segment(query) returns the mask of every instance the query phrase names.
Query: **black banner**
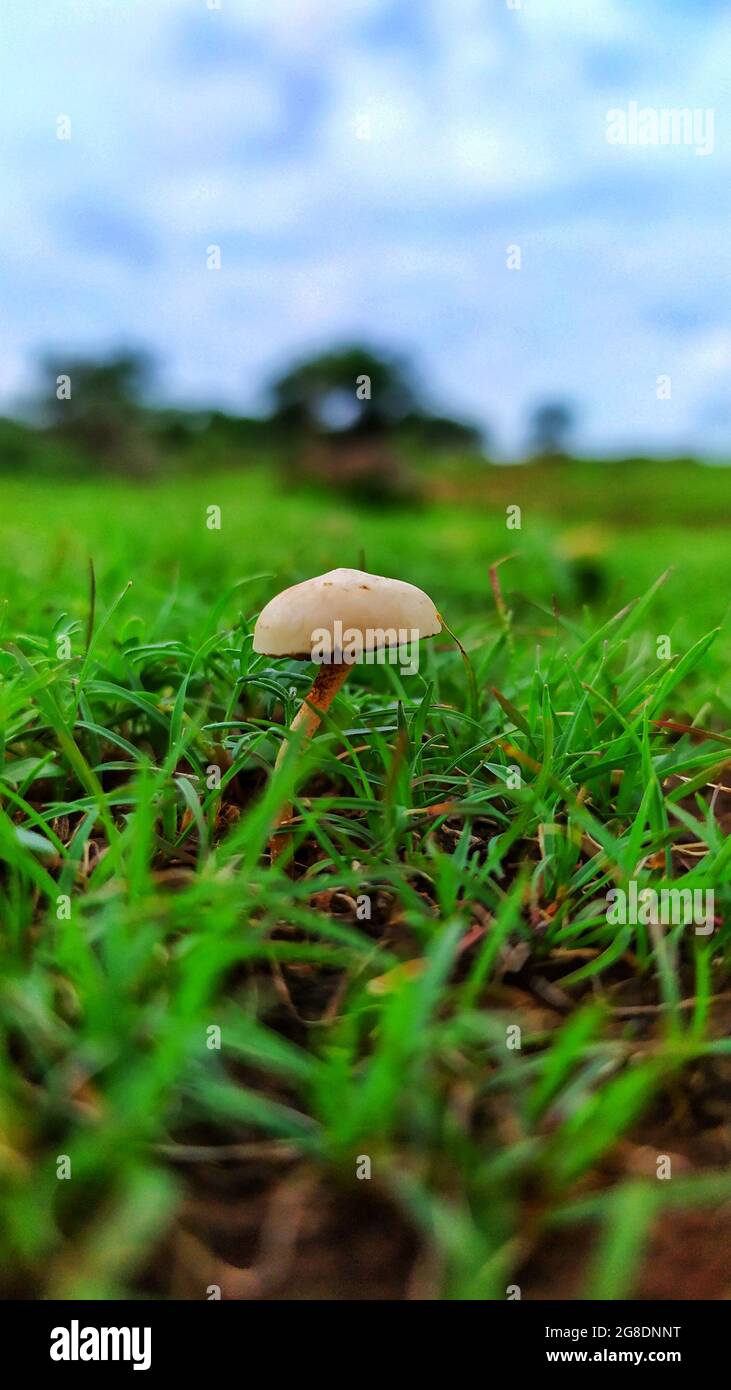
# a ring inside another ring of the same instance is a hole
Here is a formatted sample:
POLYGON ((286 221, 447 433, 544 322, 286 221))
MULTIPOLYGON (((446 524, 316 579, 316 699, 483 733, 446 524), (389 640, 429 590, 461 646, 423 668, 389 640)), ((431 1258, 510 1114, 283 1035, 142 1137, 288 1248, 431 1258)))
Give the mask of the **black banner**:
POLYGON ((297 1303, 213 1301, 209 1303, 139 1302, 47 1302, 0 1304, 0 1327, 6 1358, 32 1373, 43 1373, 45 1383, 70 1374, 96 1384, 100 1373, 151 1379, 182 1371, 187 1376, 223 1373, 225 1365, 237 1366, 243 1378, 252 1370, 254 1356, 260 1377, 262 1357, 272 1358, 272 1370, 280 1379, 285 1366, 312 1374, 317 1343, 322 1347, 316 1358, 322 1367, 346 1333, 356 1356, 355 1366, 331 1367, 327 1375, 360 1379, 368 1370, 375 1376, 386 1374, 399 1347, 403 1363, 418 1366, 424 1351, 463 1363, 468 1347, 483 1358, 491 1380, 496 1358, 503 1370, 583 1368, 584 1372, 607 1367, 697 1369, 722 1360, 728 1337, 728 1312, 726 1303, 569 1303, 565 1302, 449 1303, 297 1303), (463 1344, 465 1334, 480 1340, 463 1344))

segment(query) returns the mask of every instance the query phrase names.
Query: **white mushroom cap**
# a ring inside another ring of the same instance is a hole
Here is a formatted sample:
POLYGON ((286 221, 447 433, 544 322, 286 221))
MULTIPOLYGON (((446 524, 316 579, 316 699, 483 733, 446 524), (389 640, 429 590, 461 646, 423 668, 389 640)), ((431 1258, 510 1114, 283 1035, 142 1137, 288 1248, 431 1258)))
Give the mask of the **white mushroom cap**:
POLYGON ((261 612, 254 631, 254 651, 268 655, 318 659, 317 650, 326 633, 334 653, 360 645, 363 652, 404 644, 440 633, 441 623, 436 608, 427 594, 412 584, 354 569, 339 568, 286 589, 274 597, 261 612))

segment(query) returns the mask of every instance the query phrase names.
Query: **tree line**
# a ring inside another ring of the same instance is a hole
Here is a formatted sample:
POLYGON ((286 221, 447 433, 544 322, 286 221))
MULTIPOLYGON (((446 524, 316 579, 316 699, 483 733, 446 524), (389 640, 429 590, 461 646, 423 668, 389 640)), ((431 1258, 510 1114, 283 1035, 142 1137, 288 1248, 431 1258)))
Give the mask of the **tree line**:
MULTIPOLYGON (((13 471, 89 471, 144 478, 178 466, 224 466, 273 455, 292 471, 332 481, 394 475, 397 454, 414 459, 420 454, 447 451, 490 458, 491 441, 488 432, 472 423, 430 410, 425 392, 417 386, 413 371, 402 359, 355 343, 300 360, 275 377, 268 391, 268 409, 255 416, 213 409, 187 409, 162 405, 155 399, 156 363, 142 351, 119 351, 105 358, 43 359, 40 388, 28 406, 27 420, 0 419, 0 468, 13 471)), ((528 453, 542 457, 566 454, 574 419, 569 405, 557 402, 538 405, 529 422, 528 453)))

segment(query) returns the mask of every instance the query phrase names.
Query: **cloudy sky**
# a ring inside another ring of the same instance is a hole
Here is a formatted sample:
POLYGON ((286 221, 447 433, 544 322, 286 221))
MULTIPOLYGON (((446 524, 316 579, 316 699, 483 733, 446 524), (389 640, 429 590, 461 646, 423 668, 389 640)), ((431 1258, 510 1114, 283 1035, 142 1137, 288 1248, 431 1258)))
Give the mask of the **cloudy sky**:
POLYGON ((286 360, 333 341, 360 339, 408 353, 438 404, 490 425, 505 454, 520 447, 528 410, 541 399, 561 397, 576 403, 585 448, 725 451, 731 442, 731 4, 723 0, 90 0, 4 1, 0 23, 2 217, 0 221, 0 409, 10 409, 29 388, 40 352, 100 351, 121 344, 144 344, 161 358, 160 391, 174 402, 254 409, 263 403, 266 383, 286 360), (607 141, 607 112, 688 108, 699 113, 693 144, 640 144, 607 141), (207 269, 209 246, 220 246, 221 270, 207 269), (520 269, 508 269, 508 247, 520 247, 520 269))

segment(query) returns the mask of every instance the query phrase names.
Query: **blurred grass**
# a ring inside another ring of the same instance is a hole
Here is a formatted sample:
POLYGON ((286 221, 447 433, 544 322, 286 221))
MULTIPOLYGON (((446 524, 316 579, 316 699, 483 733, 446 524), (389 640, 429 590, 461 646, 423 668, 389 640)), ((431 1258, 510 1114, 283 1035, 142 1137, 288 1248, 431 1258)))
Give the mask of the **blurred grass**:
MULTIPOLYGON (((731 524, 731 470, 689 464, 552 464, 497 468, 456 460, 438 471, 425 467, 427 500, 412 506, 381 506, 355 502, 332 492, 292 488, 266 465, 205 476, 183 475, 137 487, 115 479, 34 484, 3 478, 0 520, 0 565, 10 602, 39 601, 85 602, 87 558, 92 555, 100 583, 115 588, 133 579, 132 607, 156 595, 162 601, 174 585, 182 605, 214 600, 221 587, 261 570, 284 582, 342 564, 357 565, 363 556, 373 572, 398 573, 432 591, 439 604, 462 613, 485 613, 489 597, 488 567, 506 553, 515 557, 503 576, 504 586, 547 608, 553 598, 574 609, 583 596, 576 578, 577 561, 588 558, 600 573, 603 602, 617 605, 646 588, 669 566, 675 574, 653 611, 687 639, 725 620, 730 600, 721 580, 728 561, 731 524), (206 508, 213 504, 222 507, 222 531, 206 529, 206 508), (518 505, 522 511, 520 531, 507 528, 506 508, 518 505)), ((271 581, 251 593, 252 603, 270 590, 271 581)))

